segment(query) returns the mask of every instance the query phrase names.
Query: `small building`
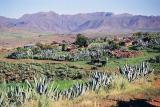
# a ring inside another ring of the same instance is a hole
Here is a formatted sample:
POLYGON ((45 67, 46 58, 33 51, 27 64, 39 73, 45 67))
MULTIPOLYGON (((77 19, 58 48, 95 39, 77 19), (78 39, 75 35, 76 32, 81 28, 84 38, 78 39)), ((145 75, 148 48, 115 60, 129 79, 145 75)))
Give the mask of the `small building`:
POLYGON ((24 48, 31 48, 35 46, 35 44, 28 44, 24 45, 24 48))

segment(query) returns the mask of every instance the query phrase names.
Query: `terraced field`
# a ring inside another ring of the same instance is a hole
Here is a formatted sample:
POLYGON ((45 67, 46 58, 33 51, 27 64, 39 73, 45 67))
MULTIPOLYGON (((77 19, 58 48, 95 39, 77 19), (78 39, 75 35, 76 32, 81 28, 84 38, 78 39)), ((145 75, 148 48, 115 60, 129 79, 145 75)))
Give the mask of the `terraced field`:
MULTIPOLYGON (((15 106, 34 107, 38 106, 43 107, 105 107, 116 106, 120 107, 127 106, 145 106, 147 107, 160 105, 159 103, 160 89, 159 85, 160 81, 160 66, 159 59, 160 53, 155 48, 155 51, 146 49, 139 50, 143 55, 133 57, 125 58, 118 58, 112 55, 112 48, 114 47, 119 48, 114 44, 109 44, 103 41, 104 40, 98 41, 96 40, 87 47, 77 47, 76 52, 77 57, 71 52, 66 50, 64 51, 58 50, 53 45, 53 51, 45 50, 47 45, 38 51, 39 53, 32 54, 24 53, 28 51, 21 49, 18 54, 22 52, 22 55, 26 55, 28 57, 20 57, 12 59, 8 57, 19 49, 9 49, 11 50, 4 49, 0 51, 0 101, 1 105, 15 106), (50 60, 45 52, 51 52, 49 56, 51 53, 50 60), (77 60, 69 60, 67 59, 70 54, 70 57, 77 60), (89 55, 87 59, 83 59, 83 55, 89 55), (109 48, 110 52, 105 50, 106 47, 109 48), (34 54, 36 58, 31 57, 29 57, 34 54), (101 62, 106 62, 102 66, 101 62), (35 59, 39 57, 40 55, 41 59, 35 59), (56 55, 59 55, 57 59, 56 55), (84 49, 86 53, 84 53, 84 49), (45 60, 42 58, 46 58, 45 60)), ((129 46, 125 52, 134 51, 138 50, 131 50, 129 46)), ((32 47, 28 49, 32 51, 32 47)))

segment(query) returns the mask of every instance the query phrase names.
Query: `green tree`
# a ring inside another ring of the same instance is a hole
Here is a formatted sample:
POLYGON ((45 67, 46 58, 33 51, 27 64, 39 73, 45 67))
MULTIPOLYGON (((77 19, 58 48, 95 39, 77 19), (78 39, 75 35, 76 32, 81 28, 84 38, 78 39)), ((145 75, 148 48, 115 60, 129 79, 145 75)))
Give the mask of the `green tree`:
POLYGON ((63 42, 62 45, 62 51, 66 51, 67 43, 64 39, 62 42, 63 42))
POLYGON ((75 44, 80 46, 80 47, 84 46, 88 46, 89 42, 89 39, 83 35, 82 34, 78 34, 76 39, 75 44))

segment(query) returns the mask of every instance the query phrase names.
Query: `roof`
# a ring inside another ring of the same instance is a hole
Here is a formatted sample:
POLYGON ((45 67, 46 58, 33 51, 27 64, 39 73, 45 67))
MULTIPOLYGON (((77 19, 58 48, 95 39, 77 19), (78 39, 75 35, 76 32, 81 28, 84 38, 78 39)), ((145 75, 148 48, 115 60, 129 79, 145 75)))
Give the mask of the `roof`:
POLYGON ((33 46, 36 44, 27 44, 25 45, 24 46, 24 47, 33 46))

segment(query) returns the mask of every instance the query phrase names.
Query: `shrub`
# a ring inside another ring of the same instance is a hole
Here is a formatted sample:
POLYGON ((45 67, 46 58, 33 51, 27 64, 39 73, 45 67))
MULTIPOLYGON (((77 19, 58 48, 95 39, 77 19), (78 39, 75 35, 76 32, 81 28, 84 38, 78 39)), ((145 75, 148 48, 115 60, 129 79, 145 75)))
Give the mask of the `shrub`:
POLYGON ((155 57, 149 59, 149 62, 152 63, 160 63, 160 54, 159 56, 155 56, 155 57))
POLYGON ((66 51, 66 44, 64 42, 62 45, 62 51, 66 51))
POLYGON ((88 46, 88 38, 81 34, 78 34, 76 39, 75 44, 80 46, 80 47, 84 46, 84 47, 88 46))

